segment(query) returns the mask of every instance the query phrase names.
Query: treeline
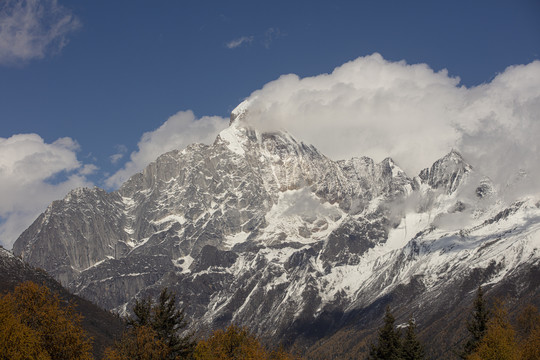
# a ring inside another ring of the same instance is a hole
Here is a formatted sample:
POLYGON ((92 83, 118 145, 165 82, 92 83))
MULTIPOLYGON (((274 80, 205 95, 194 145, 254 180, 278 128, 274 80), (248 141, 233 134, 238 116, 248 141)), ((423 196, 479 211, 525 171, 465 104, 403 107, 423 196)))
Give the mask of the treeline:
MULTIPOLYGON (((280 348, 269 349, 262 345, 257 337, 244 328, 233 325, 224 330, 216 330, 207 338, 196 341, 193 334, 183 335, 188 325, 184 318, 184 311, 176 306, 174 294, 164 289, 156 301, 149 298, 137 301, 133 310, 134 316, 126 318, 126 330, 121 338, 112 346, 106 349, 102 360, 218 360, 234 359, 257 360, 292 360, 298 358, 280 348)), ((14 291, 0 297, 0 360, 94 360, 92 353, 92 341, 85 333, 81 325, 81 317, 70 304, 65 303, 46 287, 30 282, 25 282, 16 287, 14 291)))
MULTIPOLYGON (((473 309, 467 324, 468 336, 461 350, 454 352, 453 356, 466 360, 540 360, 540 315, 537 309, 531 305, 527 306, 518 316, 516 329, 511 323, 505 305, 498 299, 490 310, 483 295, 482 287, 479 287, 473 305, 473 309)), ((395 318, 387 306, 384 321, 384 325, 379 329, 377 343, 371 345, 368 360, 422 360, 426 358, 423 344, 416 338, 416 325, 413 318, 409 319, 404 335, 394 324, 395 318)))
MULTIPOLYGON (((133 316, 125 318, 126 329, 121 339, 105 350, 102 360, 226 360, 230 359, 291 360, 300 358, 280 348, 269 349, 261 344, 258 338, 245 328, 231 325, 226 329, 215 331, 205 339, 196 340, 193 333, 186 333, 187 325, 183 310, 177 307, 174 294, 164 289, 156 300, 149 298, 137 301, 133 309, 133 316)), ((31 282, 25 282, 16 287, 13 292, 0 296, 0 360, 92 360, 92 341, 85 333, 81 325, 81 317, 70 304, 66 303, 44 286, 39 286, 31 282)), ((487 305, 481 288, 479 287, 467 325, 468 336, 460 350, 455 351, 453 355, 465 360, 540 360, 540 314, 534 306, 529 306, 517 317, 515 327, 511 324, 505 305, 498 300, 492 308, 487 305)), ((379 329, 376 343, 371 345, 368 360, 421 360, 426 358, 423 344, 417 338, 415 321, 411 317, 403 330, 397 327, 391 311, 387 307, 383 326, 379 329)))

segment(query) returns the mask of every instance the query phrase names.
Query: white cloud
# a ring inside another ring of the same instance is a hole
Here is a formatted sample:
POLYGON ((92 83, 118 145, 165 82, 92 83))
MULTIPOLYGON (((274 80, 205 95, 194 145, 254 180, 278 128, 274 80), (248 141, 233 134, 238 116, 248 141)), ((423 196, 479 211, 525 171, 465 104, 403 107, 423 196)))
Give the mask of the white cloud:
POLYGON ((91 175, 96 173, 99 169, 96 165, 92 164, 85 164, 78 170, 78 174, 81 175, 86 176, 91 175))
POLYGON ((124 154, 120 153, 117 153, 110 156, 110 160, 112 164, 115 164, 124 157, 124 154))
POLYGON ((227 48, 232 49, 239 47, 244 44, 249 44, 253 42, 254 38, 253 36, 243 36, 241 37, 233 40, 227 43, 226 46, 227 48))
POLYGON ((143 134, 138 144, 138 150, 130 154, 130 161, 127 162, 122 169, 118 171, 106 180, 106 185, 111 188, 115 188, 120 185, 132 175, 141 170, 160 155, 166 152, 176 149, 182 149, 189 145, 196 142, 209 144, 213 142, 217 134, 228 125, 228 119, 215 116, 211 117, 207 116, 197 119, 192 111, 181 111, 171 117, 157 129, 143 134))
POLYGON ((4 0, 0 5, 0 64, 14 64, 44 57, 48 54, 53 54, 61 50, 68 42, 67 35, 80 27, 80 22, 70 11, 58 4, 56 0, 4 0))
POLYGON ((53 200, 61 198, 70 190, 76 187, 92 185, 86 180, 85 175, 97 170, 95 166, 90 164, 82 166, 75 155, 79 145, 70 138, 61 138, 50 144, 45 143, 41 137, 35 134, 20 134, 5 138, 0 138, 0 199, 0 243, 9 248, 16 239, 53 200), (50 180, 57 175, 63 175, 63 180, 55 182, 50 180))
POLYGON ((333 73, 304 78, 293 75, 284 75, 248 96, 248 120, 263 130, 285 129, 302 140, 312 144, 332 158, 341 159, 364 155, 380 160, 390 155, 409 175, 414 175, 453 148, 461 150, 469 161, 503 185, 502 175, 514 172, 521 168, 539 176, 538 161, 540 153, 537 143, 540 136, 540 62, 511 67, 489 83, 471 88, 460 86, 459 78, 449 77, 446 70, 435 72, 428 65, 386 61, 377 53, 347 63, 334 69, 333 73))
POLYGON ((452 124, 455 115, 456 101, 463 97, 465 89, 458 87, 459 79, 448 77, 446 70, 436 73, 426 65, 408 65, 404 62, 387 62, 379 54, 355 59, 337 68, 331 73, 301 79, 295 75, 285 75, 254 92, 249 98, 249 119, 258 127, 264 129, 285 129, 307 142, 314 144, 324 153, 335 159, 341 159, 364 155, 380 160, 388 156, 398 159, 401 166, 414 173, 449 150, 456 142, 459 136, 452 124))
MULTIPOLYGON (((260 40, 260 42, 266 49, 270 49, 271 44, 277 39, 287 35, 278 28, 271 27, 267 29, 264 33, 257 36, 260 40)), ((233 40, 225 44, 227 48, 232 49, 239 47, 246 44, 252 44, 255 39, 255 36, 243 36, 233 40)))
MULTIPOLYGON (((540 128, 540 61, 508 68, 488 83, 470 89, 460 85, 458 78, 449 77, 445 69, 436 73, 428 65, 386 61, 378 54, 362 57, 338 67, 331 73, 301 79, 295 75, 285 75, 249 95, 248 117, 250 122, 263 130, 286 129, 303 141, 313 144, 331 158, 342 159, 364 155, 379 161, 388 156, 393 157, 408 174, 413 176, 454 147, 460 150, 473 166, 489 176, 501 187, 519 177, 519 186, 515 187, 512 196, 539 190, 540 128), (515 177, 519 170, 525 170, 528 175, 515 177)), ((61 138, 48 145, 36 134, 23 134, 0 139, 0 242, 9 248, 16 238, 52 200, 61 198, 74 187, 91 185, 85 177, 98 169, 93 164, 82 165, 76 158, 77 143, 69 138, 61 138), (50 181, 59 178, 63 181, 50 181)), ((181 149, 194 142, 212 143, 219 132, 228 125, 228 119, 217 117, 196 118, 192 111, 181 111, 171 117, 155 130, 142 135, 137 151, 131 152, 129 162, 105 181, 108 187, 115 188, 166 151, 181 149)), ((123 155, 128 150, 119 146, 116 155, 123 155)))
POLYGON ((497 76, 489 83, 470 89, 464 115, 464 120, 461 124, 459 146, 465 157, 471 160, 479 170, 486 174, 500 186, 512 185, 507 190, 511 199, 526 193, 532 193, 540 191, 540 148, 539 144, 540 134, 540 61, 536 61, 527 65, 511 66, 497 76), (525 176, 517 175, 523 171, 527 174, 525 176))
POLYGON ((126 146, 124 145, 117 145, 116 147, 117 153, 110 156, 110 160, 112 164, 114 164, 118 163, 118 161, 122 159, 127 152, 128 150, 126 146))

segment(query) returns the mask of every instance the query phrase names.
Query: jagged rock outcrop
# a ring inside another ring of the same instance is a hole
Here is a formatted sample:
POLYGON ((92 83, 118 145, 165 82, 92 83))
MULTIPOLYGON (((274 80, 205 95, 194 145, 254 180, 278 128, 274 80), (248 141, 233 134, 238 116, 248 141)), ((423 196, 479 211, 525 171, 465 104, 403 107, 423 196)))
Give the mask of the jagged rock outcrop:
POLYGON ((311 346, 316 339, 329 335, 357 314, 373 321, 379 304, 395 296, 416 309, 428 309, 437 297, 450 309, 463 299, 454 296, 455 290, 472 291, 480 284, 496 284, 515 273, 516 269, 539 260, 540 208, 532 197, 510 206, 499 200, 492 184, 468 164, 458 152, 452 151, 414 178, 410 178, 389 158, 377 163, 365 157, 334 161, 284 132, 259 132, 248 125, 249 112, 244 104, 232 114, 229 128, 220 133, 212 146, 198 144, 164 154, 114 192, 108 193, 96 188, 74 190, 63 200, 54 202, 15 243, 14 251, 28 261, 47 270, 73 291, 107 308, 123 313, 132 305, 135 298, 158 293, 165 285, 176 292, 196 330, 205 331, 235 322, 249 327, 264 339, 293 342, 302 347, 311 346), (486 268, 493 269, 476 283, 464 281, 486 268))
POLYGON ((45 269, 54 277, 65 285, 73 281, 78 273, 90 267, 108 256, 114 256, 115 244, 127 241, 128 237, 123 229, 126 219, 121 197, 115 193, 109 193, 97 188, 92 189, 80 188, 70 192, 65 199, 53 202, 48 208, 20 237, 26 240, 18 242, 13 247, 14 253, 23 255, 25 260, 35 266, 45 269))
POLYGON ((461 183, 464 178, 473 168, 465 162, 461 155, 453 149, 449 154, 438 160, 429 168, 422 170, 419 175, 420 179, 434 189, 442 189, 449 194, 455 191, 461 183))

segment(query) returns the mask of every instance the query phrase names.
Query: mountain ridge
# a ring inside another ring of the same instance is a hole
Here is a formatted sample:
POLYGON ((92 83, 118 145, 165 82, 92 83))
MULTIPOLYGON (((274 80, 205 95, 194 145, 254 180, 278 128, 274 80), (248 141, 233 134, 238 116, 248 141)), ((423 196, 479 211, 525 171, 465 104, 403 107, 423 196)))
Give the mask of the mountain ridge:
MULTIPOLYGON (((488 179, 476 172, 455 149, 411 179, 389 158, 377 163, 366 157, 337 161, 329 159, 312 146, 304 144, 283 131, 260 132, 245 124, 249 117, 248 105, 242 105, 232 113, 230 126, 219 134, 212 146, 197 144, 163 154, 114 192, 108 193, 96 188, 72 191, 65 199, 53 203, 15 242, 14 251, 31 263, 44 268, 76 293, 106 308, 125 313, 135 298, 155 294, 163 287, 174 288, 190 319, 197 319, 192 330, 206 331, 224 326, 232 321, 252 328, 258 335, 308 347, 338 324, 347 324, 332 315, 349 317, 358 312, 367 311, 372 322, 379 301, 401 289, 418 289, 407 293, 413 308, 429 307, 429 302, 440 303, 436 295, 451 293, 453 286, 467 287, 465 279, 477 269, 488 269, 491 277, 480 281, 494 288, 520 267, 534 267, 539 258, 540 204, 530 197, 506 206, 488 179), (325 329, 311 330, 313 324, 327 324, 325 329)), ((455 309, 462 299, 446 299, 455 309)))
POLYGON ((33 267, 14 255, 6 249, 0 247, 0 295, 13 291, 15 287, 26 281, 31 281, 41 286, 47 286, 53 293, 58 295, 60 299, 75 306, 75 311, 83 316, 81 324, 87 335, 93 339, 93 354, 98 357, 102 355, 106 347, 112 346, 115 340, 119 339, 123 331, 124 325, 121 319, 93 304, 89 301, 70 293, 51 277, 42 269, 33 267))

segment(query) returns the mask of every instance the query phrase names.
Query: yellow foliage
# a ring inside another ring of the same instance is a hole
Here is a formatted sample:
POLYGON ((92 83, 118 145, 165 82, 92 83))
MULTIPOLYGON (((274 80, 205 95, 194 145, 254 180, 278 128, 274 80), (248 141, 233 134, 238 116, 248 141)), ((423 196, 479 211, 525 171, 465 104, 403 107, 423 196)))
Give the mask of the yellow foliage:
POLYGON ((207 340, 203 340, 198 343, 195 350, 195 359, 200 360, 227 360, 232 359, 253 360, 266 358, 265 351, 255 336, 251 335, 247 329, 232 325, 225 330, 216 330, 207 340))
POLYGON ((521 360, 540 360, 540 315, 537 309, 530 304, 520 315, 518 319, 519 329, 521 339, 520 346, 522 355, 521 360))
POLYGON ((521 343, 522 355, 522 360, 540 360, 540 327, 532 331, 528 337, 521 343))
POLYGON ((493 310, 493 314, 488 323, 486 334, 480 342, 477 348, 468 358, 468 360, 517 360, 521 359, 520 352, 516 338, 515 330, 509 322, 507 312, 502 303, 497 303, 493 310))
POLYGON ((288 352, 287 352, 282 348, 277 349, 279 350, 275 350, 269 353, 269 359, 272 360, 298 360, 301 358, 300 357, 295 356, 288 352))
POLYGON ((138 327, 132 328, 123 336, 121 341, 117 342, 114 347, 106 349, 105 353, 104 360, 131 360, 135 359, 140 360, 159 360, 166 359, 169 354, 169 349, 167 345, 158 339, 157 333, 151 328, 147 326, 140 326, 138 327))
POLYGON ((0 297, 0 309, 3 319, 0 326, 0 349, 8 349, 3 351, 1 359, 24 359, 29 358, 63 360, 85 360, 92 359, 91 350, 91 342, 86 336, 81 326, 81 316, 75 312, 71 305, 62 305, 60 299, 45 286, 39 286, 31 282, 25 282, 15 288, 14 292, 0 297), (7 357, 7 353, 13 354, 7 357))
POLYGON ((40 345, 39 338, 37 332, 31 329, 22 323, 20 317, 10 312, 6 302, 0 299, 0 359, 21 360, 31 360, 35 359, 44 360, 50 360, 49 356, 40 345))
POLYGON ((288 353, 281 349, 269 352, 262 346, 258 339, 245 328, 234 325, 230 325, 226 330, 215 330, 208 339, 200 341, 195 348, 194 357, 197 360, 292 360, 296 358, 288 353))

